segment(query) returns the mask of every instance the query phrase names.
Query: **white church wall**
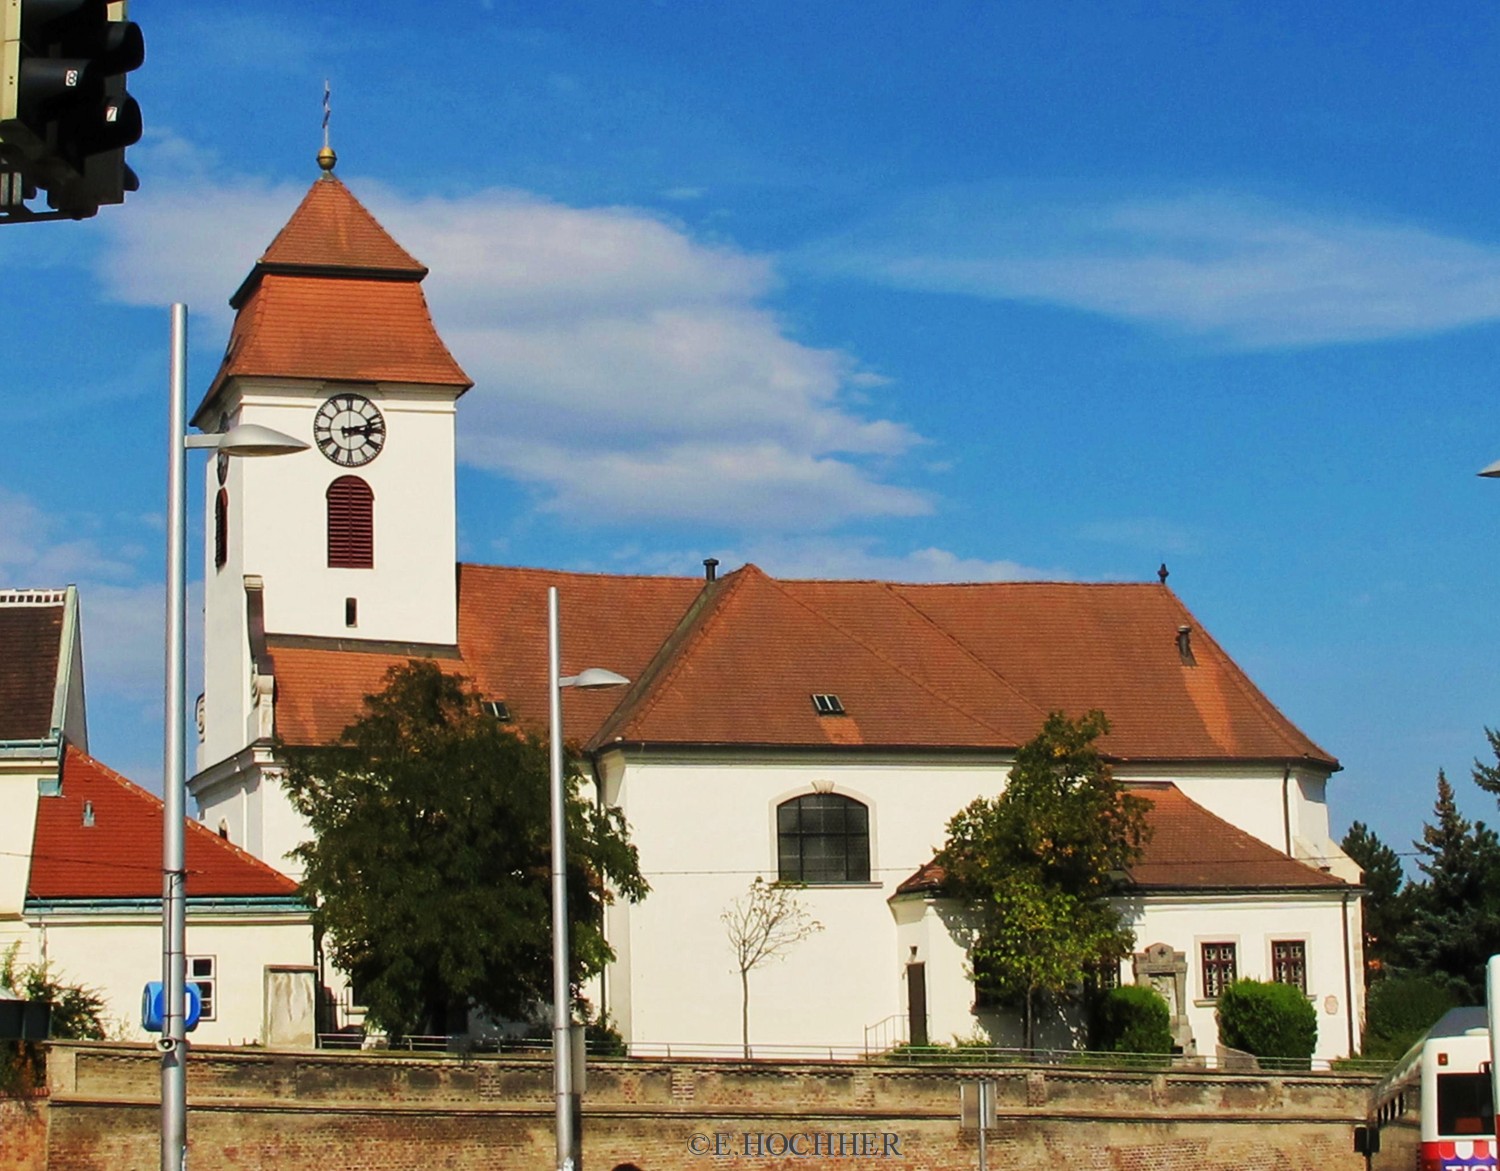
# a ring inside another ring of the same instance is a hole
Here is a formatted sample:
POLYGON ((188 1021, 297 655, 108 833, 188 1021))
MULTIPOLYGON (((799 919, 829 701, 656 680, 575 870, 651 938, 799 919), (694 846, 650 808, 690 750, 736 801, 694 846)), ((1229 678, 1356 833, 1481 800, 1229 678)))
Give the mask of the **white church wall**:
POLYGON ((777 878, 775 810, 780 801, 828 789, 863 802, 870 810, 871 882, 806 887, 798 898, 824 929, 751 975, 751 1044, 863 1046, 866 1029, 905 1011, 898 963, 896 926, 887 902, 898 884, 931 858, 942 843, 947 820, 977 794, 998 792, 1004 771, 982 761, 893 765, 831 760, 795 762, 747 759, 737 763, 631 761, 618 792, 653 893, 616 920, 628 920, 628 969, 615 972, 612 989, 628 979, 629 992, 613 992, 612 1010, 636 1046, 688 1041, 731 1046, 740 1040, 740 982, 720 915, 758 876, 777 878))

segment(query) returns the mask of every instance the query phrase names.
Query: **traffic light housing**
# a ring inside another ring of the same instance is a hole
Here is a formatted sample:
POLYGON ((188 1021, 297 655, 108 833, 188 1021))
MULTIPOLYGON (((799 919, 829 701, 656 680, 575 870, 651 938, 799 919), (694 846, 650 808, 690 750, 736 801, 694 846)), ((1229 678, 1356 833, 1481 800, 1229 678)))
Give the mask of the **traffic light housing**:
POLYGON ((138 141, 143 127, 139 107, 126 91, 126 75, 144 61, 144 40, 139 26, 125 19, 126 0, 0 0, 0 218, 79 218, 93 215, 101 205, 118 203, 139 184, 125 161, 125 148, 138 141), (43 217, 24 208, 24 201, 41 189, 56 215, 43 217))

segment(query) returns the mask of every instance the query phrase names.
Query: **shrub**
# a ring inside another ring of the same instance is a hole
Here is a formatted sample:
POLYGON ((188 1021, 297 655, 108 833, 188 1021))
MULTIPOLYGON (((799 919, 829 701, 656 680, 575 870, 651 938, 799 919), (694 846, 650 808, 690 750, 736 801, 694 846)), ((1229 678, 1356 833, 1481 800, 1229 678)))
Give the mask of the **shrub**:
POLYGON ((1170 1028, 1170 1010, 1161 995, 1148 985, 1126 985, 1111 989, 1100 998, 1095 1009, 1092 1043, 1094 1048, 1106 1051, 1155 1054, 1171 1053, 1173 1041, 1170 1028))
POLYGON ((1302 991, 1290 985, 1242 979, 1230 984, 1220 996, 1216 1013, 1221 1044, 1243 1050, 1258 1057, 1306 1060, 1311 1057, 1316 1044, 1317 1012, 1302 991))
POLYGON ((1367 993, 1365 1034, 1362 1049, 1362 1056, 1395 1060, 1404 1054, 1409 1047, 1449 1009, 1458 1006, 1458 998, 1451 989, 1426 976, 1389 976, 1373 983, 1367 993))

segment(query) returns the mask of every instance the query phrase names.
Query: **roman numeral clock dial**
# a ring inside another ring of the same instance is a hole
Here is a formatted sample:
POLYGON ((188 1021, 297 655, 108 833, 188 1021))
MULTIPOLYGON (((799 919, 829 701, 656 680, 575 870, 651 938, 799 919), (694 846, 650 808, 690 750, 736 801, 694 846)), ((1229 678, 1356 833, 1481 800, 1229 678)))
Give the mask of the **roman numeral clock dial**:
POLYGON ((358 467, 371 462, 382 450, 386 437, 384 418, 378 408, 367 398, 353 394, 339 394, 331 397, 322 404, 315 417, 313 431, 316 444, 327 459, 343 467, 358 467))

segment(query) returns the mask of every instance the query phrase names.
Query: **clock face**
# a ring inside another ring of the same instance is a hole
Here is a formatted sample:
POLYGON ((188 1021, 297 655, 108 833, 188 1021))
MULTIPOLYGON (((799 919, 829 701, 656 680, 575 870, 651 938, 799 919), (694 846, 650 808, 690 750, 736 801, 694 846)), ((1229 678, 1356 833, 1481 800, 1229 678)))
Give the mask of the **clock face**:
POLYGON ((376 406, 365 397, 354 394, 339 394, 331 397, 319 408, 314 423, 314 438, 319 449, 330 461, 345 467, 361 466, 373 460, 382 450, 386 437, 384 418, 376 406))

